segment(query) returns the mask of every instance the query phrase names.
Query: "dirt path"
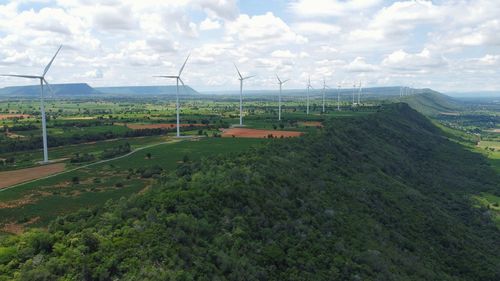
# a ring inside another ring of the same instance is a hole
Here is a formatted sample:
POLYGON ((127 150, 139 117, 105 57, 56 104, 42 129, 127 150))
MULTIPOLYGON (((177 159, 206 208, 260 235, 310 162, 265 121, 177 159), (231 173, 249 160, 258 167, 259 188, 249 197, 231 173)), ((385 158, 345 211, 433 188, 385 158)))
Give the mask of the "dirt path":
POLYGON ((35 167, 17 170, 10 171, 0 172, 0 189, 10 186, 18 184, 24 182, 36 179, 50 175, 62 172, 65 167, 65 163, 58 163, 56 164, 52 164, 35 167))

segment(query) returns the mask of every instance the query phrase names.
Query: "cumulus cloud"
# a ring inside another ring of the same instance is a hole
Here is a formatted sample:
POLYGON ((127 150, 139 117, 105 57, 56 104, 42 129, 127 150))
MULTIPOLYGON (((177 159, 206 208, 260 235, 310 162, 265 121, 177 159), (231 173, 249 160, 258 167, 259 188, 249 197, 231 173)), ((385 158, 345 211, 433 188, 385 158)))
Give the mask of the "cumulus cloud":
POLYGON ((200 23, 200 30, 204 31, 209 30, 214 30, 219 29, 221 28, 221 24, 219 21, 210 19, 211 18, 206 18, 205 20, 200 23))
POLYGON ((302 44, 307 42, 306 38, 294 32, 280 17, 275 17, 273 13, 269 12, 263 15, 250 16, 245 14, 240 15, 235 21, 227 23, 226 30, 228 35, 237 40, 244 41, 248 43, 262 44, 283 45, 292 43, 295 44, 302 44))
POLYGON ((390 54, 382 60, 382 65, 393 70, 406 71, 411 71, 424 72, 429 70, 443 67, 447 65, 446 59, 440 55, 432 54, 430 50, 425 48, 419 53, 411 54, 401 50, 396 51, 390 54))
POLYGON ((367 72, 374 72, 379 70, 379 67, 375 65, 366 62, 365 58, 363 57, 357 57, 345 67, 348 72, 356 72, 360 73, 367 72))
MULTIPOLYGON (((250 9, 236 0, 120 0, 56 0, 52 1, 39 1, 30 9, 31 1, 11 1, 0 4, 0 72, 37 73, 50 58, 59 44, 64 43, 65 47, 51 70, 51 75, 58 81, 89 79, 98 85, 163 83, 150 78, 157 73, 175 73, 184 56, 191 51, 192 55, 185 78, 197 88, 218 87, 225 89, 238 86, 232 62, 237 62, 246 72, 259 75, 247 86, 263 88, 275 87, 274 75, 278 72, 292 79, 287 87, 303 87, 303 78, 310 74, 315 79, 325 78, 337 81, 359 79, 382 85, 397 85, 413 81, 439 90, 448 87, 473 87, 466 82, 500 75, 500 19, 500 6, 496 0, 453 0, 439 1, 421 0, 405 1, 361 0, 301 0, 279 1, 269 6, 276 10, 250 9), (455 83, 444 83, 448 80, 461 80, 455 83)), ((500 79, 489 83, 500 87, 500 79)))
POLYGON ((297 0, 291 2, 289 6, 290 10, 294 13, 299 16, 305 17, 309 17, 342 16, 348 13, 357 12, 374 7, 378 5, 383 1, 379 0, 354 0, 350 1, 328 0, 297 0))

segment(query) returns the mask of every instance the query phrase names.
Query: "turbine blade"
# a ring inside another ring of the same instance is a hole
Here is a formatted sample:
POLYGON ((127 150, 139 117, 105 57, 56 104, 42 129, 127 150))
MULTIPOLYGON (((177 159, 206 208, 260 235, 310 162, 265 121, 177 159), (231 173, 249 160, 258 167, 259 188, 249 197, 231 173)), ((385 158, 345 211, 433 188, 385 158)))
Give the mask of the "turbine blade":
POLYGON ((285 80, 282 82, 283 84, 289 81, 290 81, 290 79, 286 79, 288 80, 285 80))
POLYGON ((47 79, 42 78, 43 82, 45 83, 51 94, 51 97, 55 96, 55 94, 52 88, 46 80, 47 79))
POLYGON ((240 78, 240 79, 244 79, 243 78, 239 70, 236 65, 236 64, 233 63, 235 67, 240 78))
POLYGON ((42 77, 44 77, 50 68, 54 60, 58 54, 62 47, 62 46, 61 44, 57 51, 53 57, 50 61, 48 65, 46 66, 42 75, 42 77))
POLYGON ((185 85, 181 78, 179 77, 178 79, 181 83, 184 88, 185 86, 185 85))
POLYGON ((178 76, 180 77, 183 71, 190 56, 190 55, 189 53, 186 59, 179 72, 178 76))
POLYGON ((152 77, 159 78, 169 78, 173 79, 180 78, 177 76, 154 76, 152 77))
POLYGON ((0 74, 0 76, 11 77, 19 77, 23 78, 38 79, 43 78, 40 76, 24 75, 16 75, 4 74, 0 74))
POLYGON ((249 76, 242 78, 244 80, 249 79, 255 77, 255 75, 251 75, 253 76, 249 76))
POLYGON ((282 84, 285 82, 282 82, 277 74, 276 75, 277 79, 281 85, 282 84))

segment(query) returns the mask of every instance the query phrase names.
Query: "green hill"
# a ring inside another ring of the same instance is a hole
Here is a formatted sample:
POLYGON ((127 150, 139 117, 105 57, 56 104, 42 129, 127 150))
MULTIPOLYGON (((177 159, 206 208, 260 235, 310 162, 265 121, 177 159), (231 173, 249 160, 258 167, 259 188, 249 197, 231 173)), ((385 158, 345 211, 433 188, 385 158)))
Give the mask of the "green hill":
POLYGON ((423 114, 428 115, 434 116, 440 114, 452 114, 457 112, 461 110, 461 106, 459 102, 452 98, 443 94, 430 90, 426 90, 423 92, 418 94, 402 97, 404 98, 399 98, 399 101, 407 103, 413 108, 423 114))
POLYGON ((337 119, 326 122, 322 132, 295 139, 277 140, 262 148, 255 148, 237 156, 223 156, 200 161, 180 163, 175 173, 165 175, 150 192, 106 204, 102 208, 82 211, 53 221, 47 232, 34 231, 4 240, 0 246, 0 280, 451 280, 500 280, 500 231, 496 228, 486 210, 473 207, 472 196, 481 192, 500 193, 500 179, 483 158, 446 139, 441 132, 424 117, 404 104, 386 105, 377 113, 363 117, 337 119))

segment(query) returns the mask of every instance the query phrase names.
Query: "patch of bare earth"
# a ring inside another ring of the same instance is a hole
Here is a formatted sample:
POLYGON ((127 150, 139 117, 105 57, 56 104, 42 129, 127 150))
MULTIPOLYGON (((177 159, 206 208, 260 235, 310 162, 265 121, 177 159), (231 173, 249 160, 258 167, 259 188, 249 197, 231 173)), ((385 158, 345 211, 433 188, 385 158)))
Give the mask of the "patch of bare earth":
POLYGON ((290 131, 268 130, 255 129, 241 128, 231 128, 229 129, 223 129, 222 137, 254 138, 268 138, 272 136, 274 138, 281 138, 298 137, 304 134, 302 132, 290 131))
POLYGON ((6 202, 0 202, 0 209, 9 209, 21 207, 28 204, 35 202, 35 200, 30 196, 26 197, 19 199, 6 202))
POLYGON ((19 118, 27 118, 31 117, 31 115, 25 114, 0 114, 0 120, 8 119, 19 118))
POLYGON ((64 163, 58 163, 56 164, 51 164, 39 166, 36 167, 17 170, 10 171, 0 172, 0 189, 24 182, 40 178, 64 171, 65 165, 64 163))
POLYGON ((317 121, 306 121, 305 122, 301 122, 297 123, 301 126, 308 127, 323 127, 323 124, 321 122, 317 121))
POLYGON ((24 223, 16 223, 12 222, 4 224, 1 228, 0 230, 4 232, 18 235, 23 233, 26 228, 27 227, 32 224, 36 222, 41 218, 39 217, 33 217, 28 221, 24 223))

